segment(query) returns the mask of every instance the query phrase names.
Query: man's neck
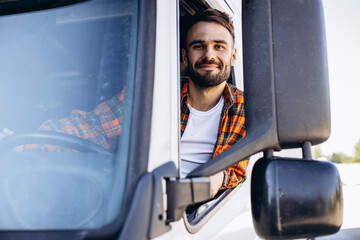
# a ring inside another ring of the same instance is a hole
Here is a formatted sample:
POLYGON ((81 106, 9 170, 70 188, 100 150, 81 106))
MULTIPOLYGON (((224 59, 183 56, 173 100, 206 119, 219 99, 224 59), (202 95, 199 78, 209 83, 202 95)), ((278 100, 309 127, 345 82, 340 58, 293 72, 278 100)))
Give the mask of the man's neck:
POLYGON ((213 108, 218 102, 225 88, 226 82, 221 83, 217 86, 209 88, 204 88, 198 87, 190 78, 189 82, 188 97, 188 102, 192 108, 195 108, 196 110, 203 111, 207 111, 213 108))

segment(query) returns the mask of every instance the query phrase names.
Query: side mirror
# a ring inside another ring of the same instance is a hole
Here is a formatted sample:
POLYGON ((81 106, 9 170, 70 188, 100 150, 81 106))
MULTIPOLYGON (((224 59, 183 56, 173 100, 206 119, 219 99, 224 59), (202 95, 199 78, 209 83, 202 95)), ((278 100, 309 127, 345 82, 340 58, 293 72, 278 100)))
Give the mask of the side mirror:
POLYGON ((330 162, 296 159, 271 157, 267 159, 263 158, 256 162, 253 169, 251 183, 251 195, 253 222, 258 235, 265 239, 311 238, 317 236, 336 233, 341 228, 343 213, 343 208, 342 189, 339 174, 335 165, 330 162))

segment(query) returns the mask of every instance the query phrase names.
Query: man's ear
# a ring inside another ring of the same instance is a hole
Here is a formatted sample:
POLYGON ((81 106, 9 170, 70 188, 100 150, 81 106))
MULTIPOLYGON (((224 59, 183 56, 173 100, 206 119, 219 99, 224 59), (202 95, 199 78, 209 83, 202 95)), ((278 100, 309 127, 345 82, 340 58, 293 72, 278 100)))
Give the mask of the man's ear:
POLYGON ((234 66, 235 64, 237 53, 237 49, 235 48, 233 48, 231 58, 231 66, 234 66))
POLYGON ((186 67, 188 66, 187 57, 187 53, 185 49, 184 48, 180 51, 182 51, 182 58, 183 62, 186 67))

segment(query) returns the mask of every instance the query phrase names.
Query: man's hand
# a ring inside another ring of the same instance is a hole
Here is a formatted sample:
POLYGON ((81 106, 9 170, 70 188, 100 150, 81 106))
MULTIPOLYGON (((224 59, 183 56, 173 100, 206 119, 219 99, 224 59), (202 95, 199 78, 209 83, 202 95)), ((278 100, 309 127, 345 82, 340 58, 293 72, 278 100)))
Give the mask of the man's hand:
POLYGON ((219 189, 222 185, 224 177, 224 173, 223 172, 219 172, 219 173, 213 175, 209 177, 210 179, 210 189, 211 197, 214 197, 218 191, 219 189))
POLYGON ((2 131, 1 133, 0 131, 0 139, 4 138, 5 136, 13 134, 14 132, 6 128, 5 127, 2 131))

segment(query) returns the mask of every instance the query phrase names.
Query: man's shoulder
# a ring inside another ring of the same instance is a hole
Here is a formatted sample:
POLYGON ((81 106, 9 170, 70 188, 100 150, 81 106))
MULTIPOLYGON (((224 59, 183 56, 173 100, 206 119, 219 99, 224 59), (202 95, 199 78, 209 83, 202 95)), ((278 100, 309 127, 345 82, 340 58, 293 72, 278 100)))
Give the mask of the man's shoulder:
POLYGON ((244 94, 242 90, 241 90, 235 86, 231 84, 228 84, 230 90, 233 98, 234 99, 234 103, 243 103, 244 101, 244 97, 243 93, 244 94))
POLYGON ((244 116, 244 100, 243 91, 242 91, 233 85, 229 84, 228 83, 228 88, 231 94, 231 102, 228 109, 227 113, 229 117, 238 116, 244 116))

